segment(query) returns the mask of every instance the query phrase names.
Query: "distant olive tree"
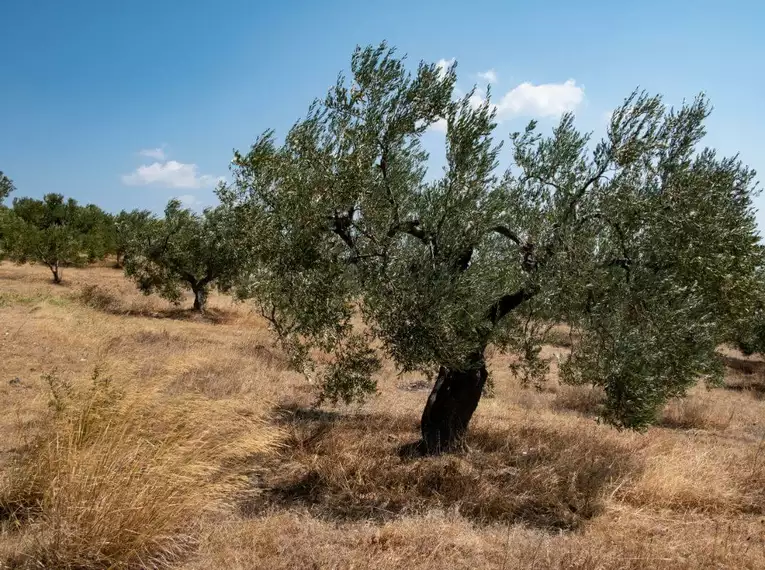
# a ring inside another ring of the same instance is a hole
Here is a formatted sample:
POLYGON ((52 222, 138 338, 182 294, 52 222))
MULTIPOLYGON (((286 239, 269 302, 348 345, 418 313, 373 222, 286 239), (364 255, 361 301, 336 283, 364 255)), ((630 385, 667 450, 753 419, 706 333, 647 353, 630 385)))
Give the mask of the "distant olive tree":
POLYGON ((84 254, 86 234, 80 224, 81 209, 75 200, 71 199, 66 200, 61 194, 47 194, 40 200, 29 198, 18 198, 13 201, 13 207, 4 215, 3 242, 4 253, 10 260, 20 264, 29 262, 45 264, 52 273, 54 283, 61 284, 63 267, 84 265, 88 257, 84 254))
POLYGON ((113 218, 114 246, 117 267, 123 267, 130 244, 135 242, 138 237, 149 229, 154 222, 153 216, 149 210, 139 210, 135 209, 130 212, 123 210, 113 218))
POLYGON ((164 219, 148 218, 139 212, 132 221, 137 223, 129 233, 124 255, 124 273, 136 282, 140 290, 147 294, 156 293, 175 304, 181 303, 183 289, 190 289, 194 296, 194 309, 204 313, 209 291, 213 286, 225 291, 229 288, 237 267, 241 265, 239 257, 243 251, 237 246, 236 237, 240 227, 231 220, 228 211, 223 207, 207 209, 200 215, 182 207, 179 201, 171 200, 166 207, 164 219))
POLYGON ((280 328, 298 337, 303 346, 319 346, 337 355, 322 384, 330 397, 351 400, 374 390, 372 340, 403 370, 438 371, 422 416, 422 449, 428 453, 452 448, 464 434, 488 376, 485 355, 489 345, 524 356, 526 381, 539 381, 547 368, 539 361, 539 347, 552 323, 565 322, 573 328, 571 353, 562 366, 564 381, 600 385, 606 393, 605 420, 635 429, 653 422, 666 399, 680 395, 700 378, 720 379, 721 367, 714 350, 742 314, 761 258, 753 213, 754 171, 701 145, 710 108, 703 95, 677 109, 667 109, 658 96, 635 92, 612 114, 605 137, 597 143, 574 127, 573 115, 565 114, 549 136, 540 135, 535 122, 509 138, 511 165, 504 173, 497 170, 502 146, 494 141, 496 107, 488 100, 477 103, 476 91, 457 97, 455 65, 445 70, 422 62, 414 73, 384 45, 354 51, 350 79, 342 77, 278 145, 271 131, 260 136, 246 154, 234 154, 235 184, 218 190, 222 201, 243 214, 255 267, 248 272, 243 294, 257 299, 280 328), (445 121, 446 168, 432 173, 420 139, 436 121, 445 121), (350 324, 356 309, 366 325, 362 332, 350 324))
POLYGON ((81 208, 78 215, 77 228, 83 237, 83 252, 90 263, 104 258, 108 255, 114 254, 116 250, 116 232, 113 216, 95 205, 90 204, 81 208))
POLYGON ((5 206, 3 202, 15 188, 12 181, 0 170, 0 261, 2 261, 6 255, 6 250, 8 246, 6 244, 6 235, 8 232, 8 226, 10 219, 9 209, 5 206))

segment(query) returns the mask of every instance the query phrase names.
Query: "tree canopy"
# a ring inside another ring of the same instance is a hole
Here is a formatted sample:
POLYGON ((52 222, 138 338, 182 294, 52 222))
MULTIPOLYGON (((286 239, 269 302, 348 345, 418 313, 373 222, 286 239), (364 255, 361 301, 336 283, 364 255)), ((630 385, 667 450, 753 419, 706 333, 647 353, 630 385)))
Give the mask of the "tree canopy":
POLYGON ((113 218, 114 246, 114 252, 116 256, 116 263, 118 267, 122 267, 124 263, 127 252, 132 243, 135 243, 139 236, 150 228, 153 222, 153 214, 148 210, 141 210, 135 209, 130 212, 123 210, 113 218))
POLYGON ((227 291, 241 264, 239 257, 242 252, 234 239, 240 229, 224 207, 207 209, 200 215, 182 207, 179 201, 171 200, 166 207, 164 219, 157 219, 140 212, 125 215, 120 224, 120 240, 125 240, 124 268, 126 275, 134 280, 142 291, 147 294, 155 292, 174 303, 180 302, 184 288, 191 289, 194 295, 194 309, 204 311, 209 291, 212 286, 227 291))
POLYGON ((715 348, 746 309, 756 270, 762 264, 751 200, 756 188, 753 172, 736 159, 701 146, 710 105, 702 95, 676 109, 668 109, 659 97, 636 91, 613 113, 604 138, 598 142, 575 128, 573 115, 565 114, 549 135, 542 134, 533 120, 524 131, 510 136, 508 154, 495 138, 496 110, 489 98, 480 99, 475 90, 458 97, 455 91, 456 68, 422 63, 413 71, 385 45, 356 49, 349 79, 341 75, 325 97, 316 100, 280 143, 271 130, 258 137, 248 152, 234 154, 235 184, 219 191, 222 202, 245 218, 253 261, 242 294, 258 300, 284 334, 331 351, 354 372, 344 376, 331 367, 323 385, 336 397, 350 400, 374 389, 368 346, 375 339, 402 370, 440 371, 423 417, 423 435, 449 444, 465 430, 486 378, 484 352, 490 344, 525 356, 525 378, 537 382, 544 369, 536 356, 550 324, 563 321, 572 327, 573 351, 562 367, 565 380, 603 386, 607 397, 604 418, 619 426, 641 427, 653 421, 661 404, 702 377, 713 380, 721 375, 715 348), (432 172, 421 137, 436 121, 445 121, 446 165, 442 173, 432 172), (363 316, 364 328, 350 326, 355 309, 363 316), (511 166, 500 172, 499 161, 507 155, 511 166))
POLYGON ((3 202, 10 194, 15 188, 13 183, 11 179, 0 170, 0 206, 2 206, 3 202))
POLYGON ((81 265, 87 261, 87 257, 85 244, 88 230, 88 226, 83 217, 83 210, 74 199, 66 199, 60 194, 47 194, 40 200, 25 197, 15 199, 9 212, 3 217, 3 251, 8 258, 17 263, 35 262, 46 265, 51 271, 54 283, 61 283, 63 267, 81 265))

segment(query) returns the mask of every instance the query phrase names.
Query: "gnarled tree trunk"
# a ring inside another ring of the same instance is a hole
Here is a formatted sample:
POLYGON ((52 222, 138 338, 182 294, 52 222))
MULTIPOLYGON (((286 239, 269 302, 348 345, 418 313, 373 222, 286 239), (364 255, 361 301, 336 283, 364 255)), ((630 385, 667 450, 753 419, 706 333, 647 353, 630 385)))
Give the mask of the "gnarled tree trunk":
POLYGON ((422 442, 422 451, 427 454, 436 454, 459 447, 466 432, 470 420, 479 402, 488 375, 482 350, 471 355, 465 370, 457 370, 442 366, 427 402, 421 420, 422 442))
POLYGON ((51 270, 53 277, 53 284, 61 284, 62 280, 61 273, 61 269, 57 260, 48 264, 50 270, 51 270))
POLYGON ((194 296, 194 301, 193 308, 199 312, 204 313, 206 305, 207 299, 207 289, 205 285, 196 284, 192 285, 192 289, 194 296))
MULTIPOLYGON (((452 369, 445 366, 441 367, 436 381, 425 407, 421 421, 422 438, 420 451, 426 454, 436 454, 460 447, 471 418, 479 403, 488 374, 484 357, 485 345, 469 356, 463 369, 452 369)), ((505 316, 533 296, 534 290, 522 289, 502 296, 487 310, 487 318, 494 326, 505 316)))

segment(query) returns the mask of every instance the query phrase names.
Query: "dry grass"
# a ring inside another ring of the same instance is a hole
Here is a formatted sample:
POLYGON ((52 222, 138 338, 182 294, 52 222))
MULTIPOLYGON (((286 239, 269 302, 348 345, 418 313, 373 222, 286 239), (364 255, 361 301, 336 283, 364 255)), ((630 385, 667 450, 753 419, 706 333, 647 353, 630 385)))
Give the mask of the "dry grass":
POLYGON ((197 522, 226 507, 244 489, 246 480, 222 469, 224 464, 257 451, 265 451, 273 441, 273 433, 256 414, 230 407, 209 407, 206 402, 185 398, 161 403, 143 394, 117 400, 115 395, 99 389, 74 398, 65 409, 50 415, 27 449, 7 469, 0 490, 0 508, 15 526, 21 526, 27 543, 9 558, 10 567, 101 568, 168 568, 194 544, 197 522))
POLYGON ((250 491, 247 457, 269 450, 278 441, 278 429, 265 419, 271 404, 230 379, 226 392, 237 397, 209 397, 206 390, 171 390, 182 374, 173 360, 188 351, 189 357, 214 340, 189 333, 207 324, 168 323, 168 327, 147 329, 140 322, 118 323, 99 315, 106 305, 93 303, 92 286, 85 295, 73 287, 55 304, 42 292, 13 291, 5 312, 17 312, 17 327, 8 331, 2 346, 3 356, 20 352, 10 359, 10 379, 2 378, 5 402, 18 404, 19 417, 1 424, 7 439, 0 477, 0 567, 23 568, 163 568, 172 566, 195 545, 203 522, 231 510, 243 494, 250 491), (34 361, 36 368, 58 371, 30 377, 24 368, 34 361), (89 368, 103 371, 89 379, 83 372, 89 368), (81 309, 79 302, 100 313, 81 309))
POLYGON ((496 394, 480 403, 465 454, 416 459, 401 453, 417 436, 417 422, 429 385, 417 376, 398 377, 388 362, 380 379, 380 396, 361 407, 313 411, 314 387, 290 369, 259 317, 225 297, 213 296, 208 317, 189 311, 137 293, 119 272, 105 266, 66 271, 64 288, 50 285, 45 269, 0 264, 0 568, 139 568, 232 569, 350 568, 559 569, 599 570, 765 568, 765 437, 764 362, 725 350, 729 368, 724 389, 695 388, 687 399, 669 402, 658 426, 642 434, 619 431, 597 423, 602 394, 595 389, 559 385, 554 355, 567 351, 564 334, 542 353, 552 359, 551 378, 543 390, 522 390, 501 355, 491 361, 496 394))
POLYGON ((451 510, 476 523, 521 522, 548 529, 573 528, 602 511, 604 498, 641 468, 632 456, 634 449, 619 439, 614 431, 587 425, 587 436, 582 439, 580 429, 585 426, 569 425, 561 429, 544 422, 521 422, 496 425, 476 425, 467 441, 470 451, 466 454, 414 459, 401 452, 417 438, 416 426, 409 418, 392 419, 387 415, 362 415, 335 417, 293 409, 285 422, 290 435, 281 457, 272 462, 259 484, 271 490, 246 506, 245 512, 251 513, 278 506, 284 508, 309 507, 316 516, 340 520, 386 520, 403 515, 424 514, 432 510, 451 510))

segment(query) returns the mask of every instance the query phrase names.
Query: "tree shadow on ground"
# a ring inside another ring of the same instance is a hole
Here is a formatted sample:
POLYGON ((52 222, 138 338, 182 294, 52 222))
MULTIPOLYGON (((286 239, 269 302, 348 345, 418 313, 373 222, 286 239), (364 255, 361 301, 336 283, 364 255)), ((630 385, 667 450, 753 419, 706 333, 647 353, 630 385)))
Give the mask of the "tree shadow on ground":
POLYGON ((237 317, 236 313, 216 308, 208 308, 203 314, 192 308, 172 307, 161 309, 146 307, 138 307, 124 303, 122 299, 107 288, 96 285, 87 285, 79 290, 75 296, 76 300, 93 309, 108 314, 124 317, 134 317, 160 319, 167 319, 191 322, 200 322, 218 324, 224 324, 233 320, 237 317))
POLYGON ((750 359, 734 356, 718 354, 723 363, 731 374, 727 374, 725 380, 724 387, 729 390, 740 392, 749 392, 756 398, 761 399, 765 398, 765 361, 750 359))
POLYGON ((279 508, 307 508, 316 516, 332 520, 368 520, 381 521, 434 509, 455 510, 476 523, 520 522, 548 529, 573 529, 602 510, 604 497, 627 477, 642 469, 633 450, 613 435, 588 438, 582 436, 581 426, 511 425, 504 431, 481 428, 472 430, 466 440, 466 451, 433 457, 402 453, 402 449, 415 446, 418 434, 416 417, 380 414, 341 414, 314 410, 281 408, 281 423, 289 435, 282 453, 277 456, 255 458, 256 472, 252 474, 254 486, 265 491, 242 502, 242 514, 253 516, 279 508))

